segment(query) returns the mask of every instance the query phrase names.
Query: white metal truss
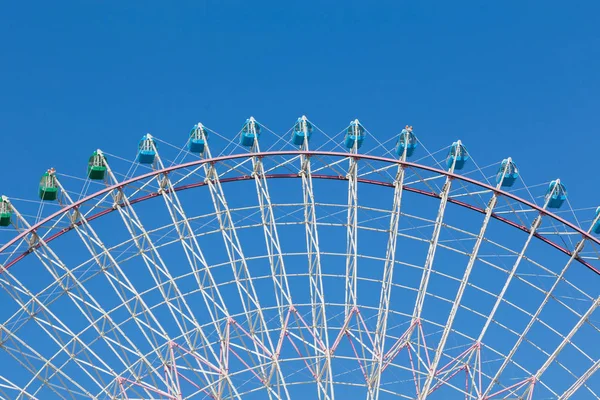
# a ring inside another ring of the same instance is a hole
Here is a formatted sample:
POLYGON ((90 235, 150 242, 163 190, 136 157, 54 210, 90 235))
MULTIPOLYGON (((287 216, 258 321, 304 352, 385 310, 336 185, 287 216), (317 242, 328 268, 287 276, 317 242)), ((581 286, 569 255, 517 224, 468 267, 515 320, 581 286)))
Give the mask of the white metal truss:
MULTIPOLYGON (((546 293, 544 299, 536 311, 523 331, 519 334, 516 342, 499 367, 487 388, 483 392, 480 397, 484 398, 489 394, 506 367, 508 366, 517 350, 534 324, 538 319, 543 309, 552 296, 554 290, 562 280, 565 274, 572 263, 578 256, 585 244, 585 240, 581 240, 576 246, 565 266, 557 276, 552 286, 546 293)), ((483 338, 490 323, 496 312, 499 305, 502 300, 511 281, 514 276, 519 265, 522 260, 535 232, 540 225, 543 214, 540 214, 534 222, 526 242, 514 265, 500 294, 497 299, 493 309, 488 318, 485 325, 480 334, 480 340, 483 338)), ((544 204, 544 208, 548 207, 549 195, 544 204)), ((558 188, 556 185, 554 191, 558 188)))
MULTIPOLYGON (((384 365, 385 345, 387 333, 388 316, 390 309, 390 301, 393 284, 394 274, 393 274, 396 261, 396 249, 398 238, 398 231, 400 218, 405 169, 402 163, 399 163, 394 183, 394 191, 392 209, 390 214, 389 235, 386 250, 386 254, 383 272, 382 282, 377 319, 377 323, 374 336, 373 355, 371 367, 371 372, 367 383, 368 387, 367 396, 368 399, 379 399, 381 373, 384 365)), ((406 162, 406 148, 400 160, 406 162)))
POLYGON ((483 396, 488 395, 506 367, 511 361, 517 350, 539 317, 545 306, 551 298, 554 291, 564 276, 570 266, 579 253, 583 248, 585 241, 582 241, 578 243, 569 260, 556 278, 553 285, 547 292, 544 299, 536 311, 523 331, 519 335, 516 342, 504 360, 502 364, 495 373, 494 377, 486 390, 484 391, 483 396))
MULTIPOLYGON (((179 288, 153 241, 131 204, 128 196, 121 188, 112 194, 114 201, 114 206, 118 211, 131 237, 132 241, 139 252, 143 262, 166 304, 173 319, 180 332, 187 347, 191 349, 196 347, 196 338, 200 337, 203 343, 209 343, 207 337, 195 316, 183 293, 179 288), (193 331, 199 334, 192 336, 193 331)), ((205 347, 213 362, 220 363, 220 357, 210 345, 205 347)), ((118 184, 119 182, 107 163, 107 174, 112 184, 118 184)), ((162 344, 170 343, 172 338, 165 336, 160 344, 155 337, 153 341, 156 349, 160 348, 162 344)), ((207 383, 213 383, 210 375, 205 371, 199 362, 197 365, 207 383)), ((176 393, 180 390, 172 386, 174 382, 170 380, 165 382, 169 394, 176 393)), ((168 357, 161 353, 159 357, 162 364, 168 364, 168 357)), ((211 389, 216 392, 214 385, 210 385, 211 389)))
MULTIPOLYGON (((271 271, 274 281, 276 302, 279 310, 280 323, 283 327, 287 309, 294 304, 292 298, 290 290, 283 256, 274 212, 263 163, 260 157, 252 156, 252 168, 260 210, 266 245, 271 271)), ((251 150, 254 153, 260 153, 259 141, 255 140, 251 150)))
MULTIPOLYGON (((260 379, 264 384, 270 397, 281 398, 281 394, 285 398, 289 398, 289 393, 285 382, 285 378, 281 370, 278 358, 272 356, 277 353, 274 347, 258 296, 236 229, 221 183, 220 178, 215 166, 204 164, 205 179, 210 192, 214 207, 220 227, 223 239, 235 278, 239 296, 247 321, 247 330, 252 335, 256 354, 264 353, 263 349, 268 349, 268 353, 272 358, 272 366, 268 370, 262 362, 260 365, 261 375, 260 379), (276 374, 276 388, 270 384, 276 374)), ((210 148, 207 142, 205 147, 206 157, 211 157, 210 148)), ((278 277, 272 276, 276 285, 278 277)), ((257 123, 251 118, 252 125, 257 123)), ((255 132, 255 142, 258 136, 255 132)))
MULTIPOLYGON (((169 336, 151 309, 135 289, 114 257, 86 219, 84 215, 76 211, 72 217, 72 221, 77 224, 75 228, 84 244, 92 256, 103 270, 108 269, 114 270, 117 277, 116 281, 120 282, 125 285, 127 290, 120 290, 122 299, 146 340, 153 345, 154 351, 153 356, 159 358, 163 365, 169 364, 168 356, 157 350, 165 343, 170 343, 169 336), (128 301, 134 296, 136 301, 133 305, 128 301), (143 322, 138 320, 138 315, 143 316, 143 322), (155 329, 147 329, 154 325, 155 329), (140 309, 144 311, 140 313, 140 309)), ((121 214, 129 215, 126 211, 133 211, 128 222, 133 226, 137 226, 140 231, 138 238, 132 235, 132 239, 141 253, 149 250, 141 246, 144 241, 140 237, 146 238, 148 246, 153 250, 153 260, 158 259, 162 264, 159 268, 155 262, 151 263, 146 260, 145 264, 150 269, 150 264, 154 265, 155 270, 169 271, 167 267, 160 257, 148 234, 130 206, 127 196, 122 192, 112 193, 113 200, 119 199, 122 204, 128 205, 127 210, 121 214)), ((182 318, 195 326, 199 336, 205 345, 210 342, 197 322, 182 318)), ((168 393, 175 394, 180 391, 174 380, 164 380, 168 393)), ((148 356, 138 351, 138 356, 148 367, 156 372, 156 368, 148 360, 148 356)), ((206 382, 212 382, 211 377, 198 362, 196 366, 206 382)), ((107 162, 106 164, 108 177, 116 183, 117 181, 107 162)), ((186 338, 187 326, 178 324, 181 332, 186 338)), ((61 185, 61 189, 69 203, 73 202, 66 191, 61 185)), ((214 359, 219 360, 218 356, 213 350, 211 354, 214 359)), ((192 340, 187 340, 186 345, 191 346, 195 345, 192 340)), ((167 291, 163 291, 163 299, 168 299, 167 291)), ((162 282, 159 277, 155 282, 162 282)), ((183 296, 180 292, 180 298, 184 301, 183 296)), ((154 386, 158 387, 157 382, 153 382, 154 386)), ((122 210, 121 205, 115 205, 122 210)), ((178 304, 176 308, 180 308, 181 304, 178 304)), ((166 275, 168 280, 169 275, 167 271, 166 275)), ((212 350, 209 346, 205 346, 210 350, 212 350)), ((98 154, 102 154, 99 149, 98 154)), ((138 376, 138 380, 142 378, 138 376)))
POLYGON ((570 343, 574 336, 589 318, 600 304, 600 297, 596 299, 575 325, 568 334, 561 342, 540 368, 538 370, 533 377, 526 393, 532 396, 535 384, 552 363, 556 360, 561 351, 570 343))
MULTIPOLYGON (((314 368, 318 400, 335 399, 333 375, 331 365, 331 357, 326 303, 321 260, 321 250, 319 244, 319 237, 317 221, 315 198, 311 167, 311 158, 305 153, 309 151, 309 140, 305 139, 301 147, 300 166, 299 174, 302 181, 306 243, 308 262, 308 271, 310 286, 311 312, 313 335, 314 340, 313 345, 315 360, 314 368)), ((304 135, 307 136, 307 126, 303 123, 304 135)))
MULTIPOLYGON (((438 371, 439 364, 443 355, 447 340, 452 329, 456 315, 461 304, 462 298, 468 282, 472 270, 477 260, 480 248, 483 241, 493 212, 498 200, 498 195, 495 190, 487 206, 485 216, 475 243, 471 253, 450 312, 439 342, 435 351, 434 357, 421 392, 421 398, 425 398, 429 395, 431 386, 438 371)), ((502 178, 497 184, 496 189, 500 189, 502 182, 502 178)), ((480 346, 475 346, 474 349, 478 350, 480 346)), ((506 173, 506 166, 502 176, 506 173)))
MULTIPOLYGON (((226 304, 215 280, 180 200, 168 174, 162 174, 159 178, 159 190, 174 226, 196 282, 201 292, 206 308, 210 316, 210 320, 214 322, 213 327, 221 343, 227 343, 226 331, 231 317, 226 304)), ((207 344, 221 371, 229 371, 227 352, 222 351, 218 354, 213 349, 203 328, 197 324, 196 328, 202 339, 203 343, 207 344)), ((217 384, 213 384, 210 388, 213 396, 220 398, 224 393, 226 387, 234 393, 235 397, 240 397, 227 372, 222 374, 217 384)), ((155 154, 155 166, 161 170, 165 168, 158 151, 154 145, 155 154)), ((175 387, 175 391, 180 391, 179 387, 178 376, 175 374, 171 382, 175 387)), ((205 376, 206 381, 211 381, 205 376)), ((170 363, 174 365, 174 360, 170 363)))
POLYGON ((581 386, 585 385, 586 381, 600 369, 600 358, 595 363, 578 378, 577 381, 572 384, 559 398, 559 400, 566 400, 570 398, 575 392, 581 388, 581 386))
MULTIPOLYGON (((101 303, 90 294, 79 280, 68 268, 44 240, 34 233, 29 240, 30 247, 47 270, 54 276, 56 281, 70 298, 82 314, 101 337, 105 337, 106 330, 120 330, 115 325, 106 310, 102 308, 101 303)), ((48 317, 48 321, 35 318, 41 327, 52 339, 56 340, 62 351, 69 353, 73 360, 80 365, 86 374, 90 374, 88 366, 92 367, 90 356, 106 368, 115 377, 117 373, 102 362, 102 357, 98 355, 81 340, 76 333, 71 331, 66 324, 53 314, 42 301, 29 292, 13 277, 13 284, 21 287, 20 293, 27 295, 28 299, 25 303, 22 295, 19 300, 14 297, 23 309, 27 309, 34 315, 41 313, 48 317), (49 327, 55 328, 59 326, 61 331, 68 339, 67 341, 61 340, 63 335, 56 335, 49 327), (80 357, 86 357, 86 360, 80 361, 80 357)), ((117 340, 113 342, 107 342, 108 347, 119 357, 126 357, 123 345, 117 340)), ((18 219, 24 227, 29 227, 28 223, 14 207, 13 209, 18 219)), ((127 347, 131 349, 136 349, 138 356, 143 357, 132 341, 125 339, 127 347)), ((46 365, 52 365, 52 361, 48 360, 46 365)), ((38 371, 34 378, 40 376, 38 371)), ((58 369, 52 373, 59 373, 58 369)), ((121 281, 124 286, 126 281, 121 281)), ((74 223, 79 221, 73 220, 74 223)))
MULTIPOLYGON (((357 180, 358 172, 358 166, 357 159, 351 155, 349 158, 349 164, 348 171, 346 176, 348 180, 348 198, 347 221, 347 245, 346 276, 345 299, 345 316, 347 319, 351 312, 357 305, 358 248, 358 184, 357 180)), ((358 140, 354 140, 354 146, 351 150, 351 154, 356 154, 358 151, 358 140)))

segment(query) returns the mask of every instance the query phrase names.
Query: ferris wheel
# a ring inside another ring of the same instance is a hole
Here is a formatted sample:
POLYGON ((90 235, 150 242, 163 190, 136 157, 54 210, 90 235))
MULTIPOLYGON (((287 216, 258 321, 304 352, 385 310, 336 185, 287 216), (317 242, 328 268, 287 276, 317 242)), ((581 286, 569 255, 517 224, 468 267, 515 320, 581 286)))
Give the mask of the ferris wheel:
POLYGON ((49 168, 38 183, 38 203, 4 196, 0 199, 0 398, 5 399, 425 399, 599 399, 600 378, 594 375, 600 367, 599 322, 600 288, 600 213, 571 208, 564 183, 557 178, 541 186, 525 186, 521 172, 511 157, 481 169, 460 139, 438 152, 429 152, 410 125, 388 138, 370 132, 356 119, 336 135, 328 135, 303 115, 286 134, 277 134, 251 116, 236 135, 223 135, 199 123, 180 137, 185 146, 175 146, 148 133, 141 138, 134 161, 96 149, 89 158, 86 175, 71 176, 49 168))

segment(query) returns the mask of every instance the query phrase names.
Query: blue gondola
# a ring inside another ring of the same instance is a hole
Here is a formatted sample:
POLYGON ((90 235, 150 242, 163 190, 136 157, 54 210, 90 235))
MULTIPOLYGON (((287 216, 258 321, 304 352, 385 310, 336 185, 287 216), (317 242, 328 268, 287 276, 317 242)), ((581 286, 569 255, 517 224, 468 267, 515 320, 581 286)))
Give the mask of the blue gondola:
POLYGON ((406 150, 406 156, 408 157, 412 156, 417 145, 418 144, 416 136, 412 133, 413 127, 407 125, 401 132, 396 145, 395 151, 398 156, 402 156, 406 150))
POLYGON ((469 158, 468 152, 465 146, 459 141, 453 143, 447 156, 446 163, 447 168, 450 169, 452 168, 452 165, 454 165, 454 170, 459 170, 463 168, 465 163, 469 158))
POLYGON ((145 134, 141 139, 139 143, 138 154, 137 158, 139 163, 144 164, 152 164, 154 161, 156 155, 155 144, 150 134, 145 134))
POLYGON ((260 126, 253 117, 249 117, 251 118, 247 119, 242 129, 240 140, 241 145, 248 147, 250 147, 254 145, 255 140, 258 140, 260 135, 260 126))
POLYGON ((506 187, 512 187, 519 176, 518 169, 517 165, 509 158, 502 161, 501 165, 497 172, 496 179, 497 184, 501 182, 501 186, 506 187))
POLYGON ((548 208, 560 208, 564 202, 567 198, 567 190, 565 186, 558 180, 553 180, 549 185, 547 192, 545 196, 545 200, 548 208))
POLYGON ((311 123, 307 119, 304 115, 300 118, 298 118, 297 122, 294 127, 292 137, 292 142, 296 145, 301 147, 304 143, 305 139, 309 141, 312 133, 313 127, 311 123))
POLYGON ((200 153, 200 154, 204 153, 205 147, 208 137, 208 133, 200 122, 199 124, 194 125, 189 135, 188 150, 193 153, 200 153))
POLYGON ((347 130, 344 143, 347 149, 351 149, 355 148, 360 148, 364 140, 365 136, 365 132, 363 127, 360 123, 358 119, 351 122, 347 130))
MULTIPOLYGON (((600 220, 598 220, 594 225, 592 230, 593 230, 594 233, 599 234, 600 234, 600 220)), ((600 213, 600 208, 599 206, 596 210, 596 215, 595 213, 596 219, 600 213)))
MULTIPOLYGON (((594 225, 593 229, 592 227, 592 232, 596 233, 600 233, 600 220, 598 220, 594 225)), ((600 213, 600 207, 599 207, 597 208, 596 209, 596 218, 598 218, 598 216, 600 213)))

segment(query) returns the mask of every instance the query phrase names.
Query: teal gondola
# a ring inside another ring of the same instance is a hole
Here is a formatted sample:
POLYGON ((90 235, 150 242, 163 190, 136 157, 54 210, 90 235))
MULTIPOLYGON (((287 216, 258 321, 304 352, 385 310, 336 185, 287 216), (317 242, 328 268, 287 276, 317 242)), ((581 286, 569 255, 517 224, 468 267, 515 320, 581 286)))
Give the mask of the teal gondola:
POLYGON ((465 163, 469 158, 468 152, 465 146, 459 141, 453 143, 450 149, 446 159, 446 165, 448 169, 451 169, 454 164, 454 170, 461 170, 464 166, 465 163))
POLYGON ((298 119, 294 127, 292 135, 292 141, 295 145, 300 146, 304 145, 305 140, 309 141, 312 134, 313 127, 311 123, 307 120, 306 116, 302 116, 302 117, 298 119))
POLYGON ((139 143, 138 150, 138 156, 137 158, 139 163, 144 164, 151 164, 154 162, 156 155, 156 149, 154 141, 150 134, 145 134, 141 139, 139 143))
POLYGON ((567 198, 567 190, 565 186, 558 179, 552 181, 550 183, 545 196, 545 200, 548 208, 552 208, 557 209, 561 207, 564 202, 567 198))
POLYGON ((208 133, 200 122, 199 124, 194 125, 191 131, 190 130, 188 145, 188 150, 193 153, 197 153, 202 154, 204 152, 208 137, 208 133))
POLYGON ((501 165, 498 170, 496 176, 496 183, 501 185, 503 187, 512 187, 518 178, 519 174, 517 165, 509 158, 502 161, 501 165))
POLYGON ((412 126, 406 125, 404 129, 401 132, 396 145, 395 151, 398 156, 402 156, 406 149, 406 157, 411 157, 418 144, 417 137, 413 134, 413 130, 412 126))
POLYGON ((240 140, 241 145, 247 147, 251 147, 254 145, 255 141, 259 139, 260 135, 260 130, 261 132, 260 126, 253 117, 249 117, 251 118, 247 119, 242 129, 240 140))
MULTIPOLYGON (((595 234, 600 234, 600 219, 597 221, 596 221, 592 229, 595 234)), ((595 217, 597 218, 600 214, 600 208, 599 206, 596 210, 595 217)))
POLYGON ((355 148, 357 149, 361 147, 364 141, 365 136, 365 132, 364 128, 360 123, 358 119, 353 120, 347 129, 347 130, 344 142, 346 148, 351 149, 355 148))

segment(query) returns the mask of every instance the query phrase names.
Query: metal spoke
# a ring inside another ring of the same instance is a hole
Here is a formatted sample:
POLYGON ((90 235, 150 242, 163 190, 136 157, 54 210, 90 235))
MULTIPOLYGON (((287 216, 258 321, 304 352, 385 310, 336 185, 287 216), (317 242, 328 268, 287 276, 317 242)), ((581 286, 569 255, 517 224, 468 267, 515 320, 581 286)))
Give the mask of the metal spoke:
MULTIPOLYGON (((276 353, 258 297, 236 230, 230 210, 215 167, 204 164, 206 178, 221 230, 223 239, 235 278, 238 291, 247 321, 249 331, 252 337, 255 352, 264 354, 264 348, 268 349, 267 358, 276 353)), ((269 396, 281 397, 271 386, 270 382, 275 371, 279 378, 277 382, 284 389, 284 398, 289 398, 288 388, 285 384, 285 378, 281 370, 277 357, 272 358, 273 367, 272 371, 267 371, 263 364, 260 364, 261 376, 261 381, 268 390, 269 396)), ((210 149, 207 142, 205 151, 210 159, 210 149)), ((272 277, 276 282, 276 277, 272 277)))

